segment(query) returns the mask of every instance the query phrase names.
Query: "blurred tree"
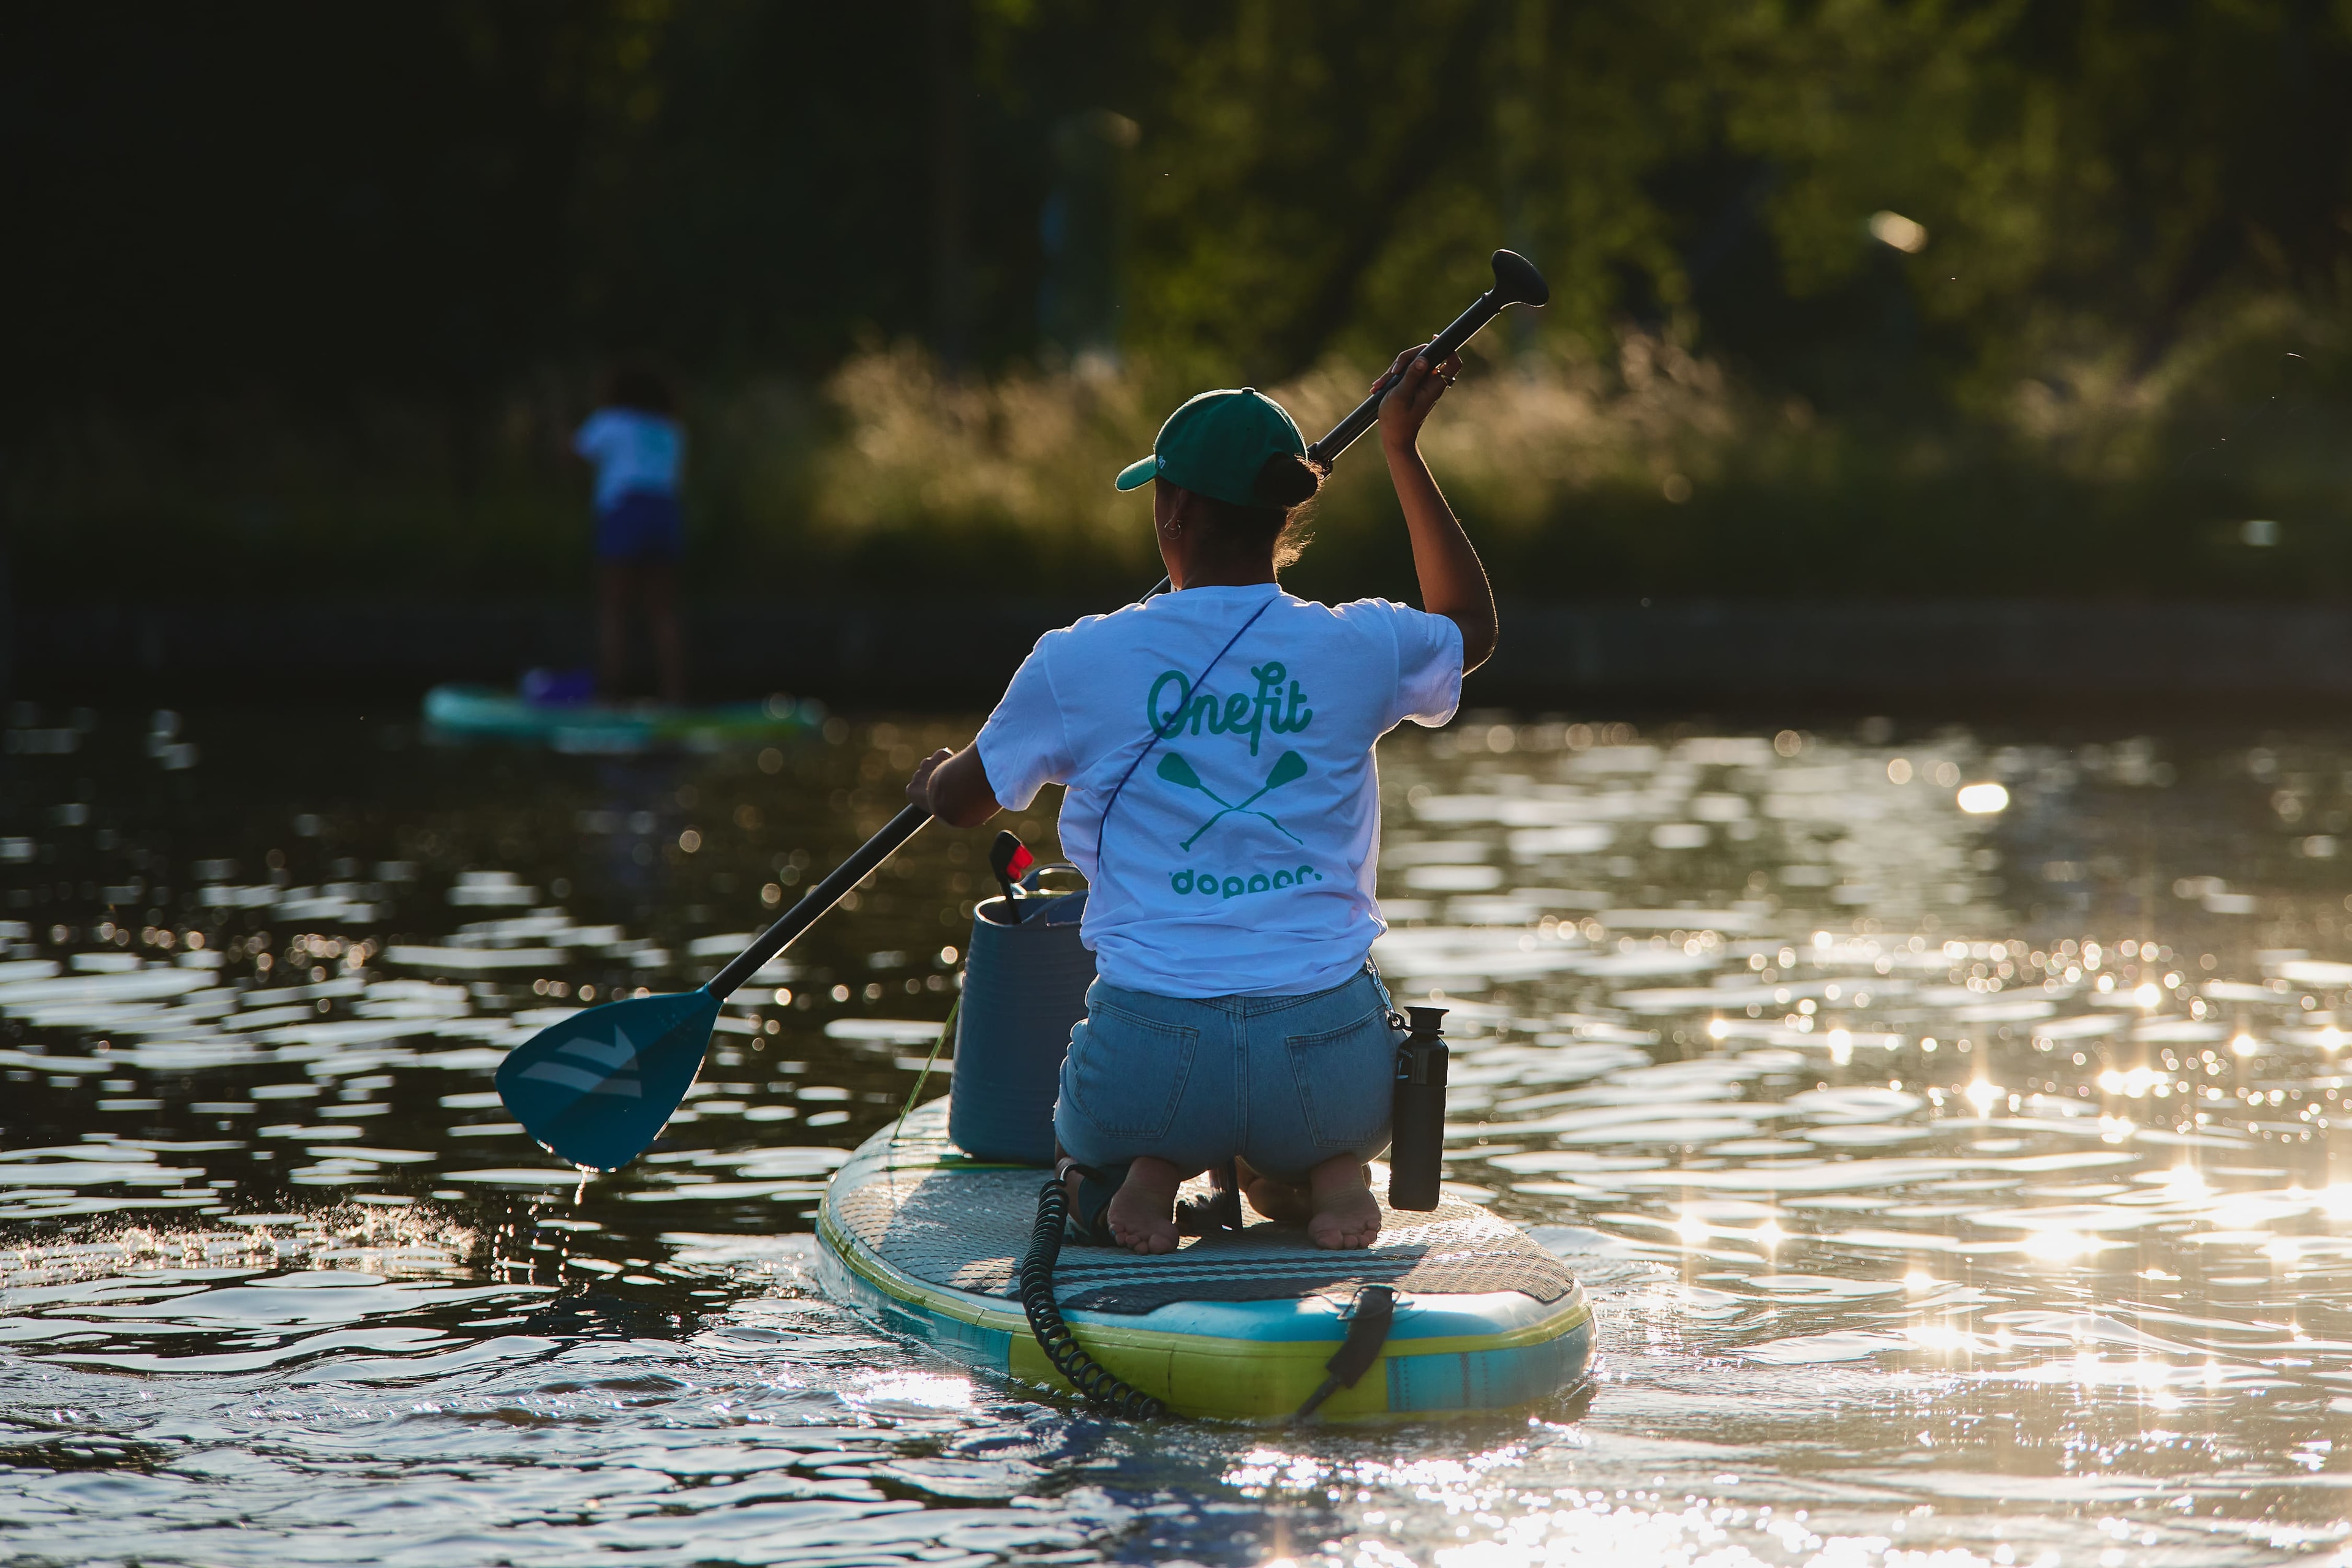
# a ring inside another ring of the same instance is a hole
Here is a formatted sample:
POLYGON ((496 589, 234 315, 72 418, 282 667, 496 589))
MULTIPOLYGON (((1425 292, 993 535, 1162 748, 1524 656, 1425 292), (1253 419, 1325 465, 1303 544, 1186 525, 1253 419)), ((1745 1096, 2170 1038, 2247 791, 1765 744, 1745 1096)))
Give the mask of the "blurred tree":
MULTIPOLYGON (((1171 384, 1275 382, 1330 360, 1369 368, 1481 287, 1486 249, 1508 241, 1544 265, 1557 301, 1518 346, 1605 362, 1630 326, 1718 362, 1767 399, 1801 399, 1831 418, 1964 443, 2080 426, 2080 409, 2150 406, 2145 388, 2229 383, 2230 321, 2332 320, 2352 272, 2352 8, 2328 0, 928 0, 924 7, 785 7, 740 0, 423 0, 323 6, 252 0, 194 10, 149 0, 0 11, 0 197, 12 219, 0 423, 24 519, 219 510, 228 494, 286 489, 255 453, 289 454, 320 496, 370 489, 398 462, 467 492, 524 396, 553 410, 616 354, 656 356, 706 390, 820 379, 860 348, 917 339, 987 375, 1020 365, 1045 341, 1096 341, 1115 307, 1122 347, 1171 384), (1137 126, 1122 159, 1073 159, 1072 126, 1137 126), (100 507, 58 475, 154 471, 100 507), (1085 266, 1046 237, 1085 206, 1085 266)), ((2322 389, 2352 382, 2340 353, 2305 378, 2322 389)))
POLYGON ((299 385, 488 386, 566 355, 652 349, 707 370, 826 366, 863 333, 971 333, 984 363, 1028 352, 1046 258, 1038 227, 1082 116, 1108 109, 1142 127, 1130 174, 1138 226, 1125 290, 1139 347, 1208 353, 1268 380, 1346 342, 1388 342, 1452 307, 1490 239, 1516 237, 1554 275, 1562 322, 1599 337, 1621 316, 1681 321, 1771 368, 1855 353, 1891 320, 1887 279, 1968 363, 2008 363, 2075 324, 2157 363, 2200 302, 2232 286, 2333 291, 2352 252, 2352 18, 2322 0, 1436 0, 1405 8, 1363 0, 1218 0, 1176 8, 1124 0, 933 0, 917 26, 887 8, 782 8, 740 0, 457 0, 395 7, 252 3, 208 10, 105 0, 0 17, 6 190, 19 240, 0 263, 38 309, 10 323, 20 385, 122 395, 255 378, 299 385), (1930 243, 1908 260, 1869 237, 1866 218, 1884 209, 1923 224, 1930 243))
POLYGON ((138 400, 266 383, 299 397, 365 384, 438 395, 492 386, 562 344, 565 237, 599 18, 568 4, 397 8, 230 5, 216 11, 104 3, 8 13, 0 48, 7 204, 16 237, 4 258, 14 290, 41 307, 10 313, 10 410, 20 417, 89 396, 138 400))
POLYGON ((1097 110, 1067 116, 1054 128, 1052 142, 1057 174, 1041 220, 1041 244, 1047 264, 1038 308, 1039 325, 1045 339, 1066 353, 1116 356, 1123 303, 1120 284, 1126 241, 1127 158, 1139 132, 1134 122, 1108 110, 1097 110))

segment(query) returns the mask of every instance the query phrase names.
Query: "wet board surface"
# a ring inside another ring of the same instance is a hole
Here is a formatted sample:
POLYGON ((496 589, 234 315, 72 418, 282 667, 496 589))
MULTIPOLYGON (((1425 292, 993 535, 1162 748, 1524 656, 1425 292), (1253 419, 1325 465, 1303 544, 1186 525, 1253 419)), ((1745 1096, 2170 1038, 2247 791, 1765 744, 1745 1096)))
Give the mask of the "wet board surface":
MULTIPOLYGON (((1427 1215, 1383 1209, 1383 1235, 1375 1247, 1341 1253, 1315 1247, 1299 1228, 1259 1222, 1242 1234, 1187 1239, 1175 1253, 1146 1257, 1115 1249, 1066 1246, 1055 1269, 1055 1298, 1091 1352, 1126 1379, 1197 1415, 1274 1415, 1297 1406, 1345 1331, 1345 1319, 1362 1286, 1386 1284, 1400 1293, 1385 1376, 1367 1376, 1346 1415, 1511 1407, 1559 1391, 1580 1376, 1590 1344, 1591 1312, 1570 1271, 1518 1228, 1469 1204, 1449 1199, 1427 1215), (1153 1386, 1152 1367, 1188 1356, 1223 1363, 1215 1375, 1168 1389, 1153 1386)), ((968 1162, 946 1138, 946 1102, 935 1101, 866 1142, 829 1185, 819 1228, 838 1289, 966 1362, 1042 1382, 1056 1382, 1035 1350, 1015 1296, 1018 1266, 1034 1222, 1045 1170, 968 1162)))

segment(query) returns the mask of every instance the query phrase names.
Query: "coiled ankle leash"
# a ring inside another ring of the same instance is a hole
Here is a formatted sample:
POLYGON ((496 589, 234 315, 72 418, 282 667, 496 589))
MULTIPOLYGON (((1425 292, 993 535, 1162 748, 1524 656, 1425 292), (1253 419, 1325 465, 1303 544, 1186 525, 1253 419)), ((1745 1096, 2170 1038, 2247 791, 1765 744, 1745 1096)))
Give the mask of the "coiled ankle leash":
POLYGON ((1052 1276, 1062 1246, 1069 1211, 1066 1180, 1074 1163, 1066 1158, 1058 1163, 1052 1178, 1041 1188, 1036 1223, 1018 1272, 1019 1295, 1034 1337, 1053 1365, 1088 1403, 1133 1419, 1152 1419, 1167 1414, 1163 1402, 1124 1383, 1087 1355, 1061 1315, 1054 1298, 1052 1276))

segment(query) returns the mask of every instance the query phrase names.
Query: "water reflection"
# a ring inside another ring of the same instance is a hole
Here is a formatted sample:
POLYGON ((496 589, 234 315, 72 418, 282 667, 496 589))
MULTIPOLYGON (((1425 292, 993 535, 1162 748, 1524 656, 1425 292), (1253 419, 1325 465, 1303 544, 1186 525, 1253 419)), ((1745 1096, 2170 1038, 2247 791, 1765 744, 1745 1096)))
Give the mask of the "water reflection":
MULTIPOLYGON (((1121 1558, 1385 1563, 2255 1562, 2345 1542, 2336 1430, 2352 1412, 2352 1170, 2340 1170, 2348 755, 2335 738, 1985 742, 1963 731, 1721 734, 1477 717, 1386 750, 1385 972, 1401 993, 1453 1007, 1452 1178, 1573 1261, 1601 1309, 1601 1385, 1591 1407, 1399 1432, 1284 1434, 1097 1423, 928 1363, 808 1287, 806 1218, 845 1151, 898 1110, 949 1005, 978 862, 971 836, 929 835, 728 1009, 709 1069, 661 1144, 626 1174, 585 1184, 521 1138, 488 1087, 502 1051, 571 1007, 694 981, 892 809, 894 777, 956 726, 865 724, 760 755, 621 760, 418 751, 397 726, 337 720, 292 756, 268 715, 174 715, 167 757, 149 720, 32 714, 1 773, 0 1449, 16 1468, 6 1528, 36 1557, 152 1555, 161 1531, 206 1562, 348 1557, 841 1562, 1121 1558)), ((1015 826, 1049 847, 1045 811, 1015 826)))

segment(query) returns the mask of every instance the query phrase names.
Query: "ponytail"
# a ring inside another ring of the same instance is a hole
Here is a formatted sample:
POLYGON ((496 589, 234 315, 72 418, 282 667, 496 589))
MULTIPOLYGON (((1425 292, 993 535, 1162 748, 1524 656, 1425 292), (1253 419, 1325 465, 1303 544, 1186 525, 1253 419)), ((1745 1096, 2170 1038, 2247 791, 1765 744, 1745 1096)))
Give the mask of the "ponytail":
POLYGON ((1268 458, 1256 477, 1252 489, 1263 506, 1286 511, 1303 505, 1317 496, 1326 473, 1303 456, 1279 452, 1268 458))
POLYGON ((1270 548, 1276 571, 1294 563, 1308 542, 1307 511, 1323 484, 1327 470, 1297 454, 1276 453, 1263 463, 1252 487, 1258 504, 1246 506, 1192 492, 1198 516, 1238 551, 1270 548))

